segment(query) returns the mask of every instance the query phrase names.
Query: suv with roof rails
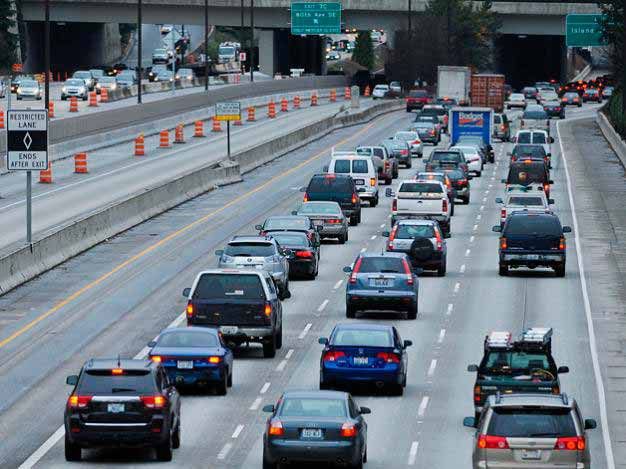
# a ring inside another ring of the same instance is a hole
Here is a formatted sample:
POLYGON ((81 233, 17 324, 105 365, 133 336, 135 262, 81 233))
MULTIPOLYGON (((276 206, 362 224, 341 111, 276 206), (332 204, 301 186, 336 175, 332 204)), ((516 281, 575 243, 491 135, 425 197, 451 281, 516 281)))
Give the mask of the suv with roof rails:
POLYGON ((371 158, 377 170, 379 180, 384 180, 385 184, 391 184, 391 183, 398 171, 398 162, 394 156, 389 152, 385 146, 380 145, 378 146, 358 146, 355 150, 359 156, 366 156, 371 158))
POLYGON ((558 394, 561 388, 558 374, 569 373, 569 368, 565 366, 557 367, 552 355, 552 340, 553 328, 534 327, 524 331, 518 340, 513 340, 511 332, 492 332, 485 337, 483 357, 479 365, 474 364, 468 365, 468 371, 477 373, 474 389, 473 397, 476 419, 478 420, 488 397, 499 392, 504 394, 517 393, 529 393, 558 394))
POLYGON ((91 359, 84 364, 79 374, 68 376, 65 383, 74 387, 68 399, 64 415, 65 441, 65 457, 67 461, 80 461, 82 448, 153 447, 156 451, 157 459, 161 461, 172 461, 172 450, 180 447, 180 396, 161 365, 148 360, 117 359, 91 359))
POLYGON ((346 218, 350 218, 350 225, 354 226, 361 222, 361 203, 355 182, 351 176, 343 174, 328 173, 330 174, 317 174, 313 176, 306 187, 302 187, 299 191, 304 192, 303 202, 316 201, 324 201, 337 202, 346 218))
POLYGON ((431 172, 441 170, 460 168, 469 173, 469 167, 462 151, 457 149, 449 149, 447 150, 436 150, 432 151, 428 159, 424 161, 425 167, 424 171, 431 172))
POLYGON ((587 469, 591 467, 591 456, 586 431, 597 428, 595 419, 584 419, 576 401, 565 394, 550 395, 526 394, 503 395, 490 396, 480 419, 466 417, 463 422, 465 426, 475 428, 472 462, 472 469, 481 469, 494 467, 524 469, 560 469, 564 468, 579 469, 587 469))

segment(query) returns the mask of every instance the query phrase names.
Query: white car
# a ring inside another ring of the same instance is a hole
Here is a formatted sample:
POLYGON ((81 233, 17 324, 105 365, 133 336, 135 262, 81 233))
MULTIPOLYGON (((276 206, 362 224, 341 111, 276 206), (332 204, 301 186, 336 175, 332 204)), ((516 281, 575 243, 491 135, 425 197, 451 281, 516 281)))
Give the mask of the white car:
POLYGON ((409 144, 411 155, 422 159, 423 153, 423 145, 416 131, 397 131, 393 138, 397 140, 401 140, 405 141, 409 144))
POLYGON ((549 101, 559 101, 559 97, 557 93, 552 89, 540 89, 538 93, 538 101, 542 104, 549 101))
POLYGON ((369 201, 371 207, 375 207, 379 201, 379 188, 377 175, 378 171, 372 159, 367 156, 360 156, 354 151, 337 151, 333 150, 331 161, 325 171, 332 174, 343 174, 350 175, 354 181, 357 189, 357 193, 360 199, 369 201))
POLYGON ((513 143, 518 144, 529 144, 542 145, 547 156, 551 158, 551 145, 554 141, 554 138, 549 136, 547 132, 543 130, 530 129, 528 130, 519 130, 515 136, 512 140, 513 143))
POLYGON ((481 176, 484 164, 478 148, 474 146, 464 145, 457 145, 450 148, 450 150, 458 150, 462 152, 466 162, 468 166, 468 172, 474 172, 477 176, 481 176))
POLYGON ((554 203, 553 199, 548 199, 543 191, 538 191, 525 187, 512 186, 507 191, 504 198, 495 198, 496 203, 502 204, 500 216, 500 224, 503 228, 507 218, 511 213, 523 211, 528 212, 549 213, 552 211, 550 205, 554 203))
POLYGON ((373 99, 376 99, 385 98, 390 89, 388 85, 387 85, 380 84, 375 86, 373 91, 372 94, 373 99))
POLYGON ((79 71, 75 71, 72 76, 72 78, 84 80, 85 84, 89 91, 93 91, 95 87, 95 81, 90 71, 80 70, 79 71))
POLYGON ((66 80, 62 88, 61 93, 61 100, 65 101, 69 97, 76 96, 74 97, 80 98, 85 102, 88 98, 88 92, 87 87, 84 80, 75 78, 71 78, 66 80))
POLYGON ((527 104, 524 94, 520 93, 512 93, 506 101, 505 104, 506 108, 509 109, 514 108, 512 107, 525 109, 527 104))

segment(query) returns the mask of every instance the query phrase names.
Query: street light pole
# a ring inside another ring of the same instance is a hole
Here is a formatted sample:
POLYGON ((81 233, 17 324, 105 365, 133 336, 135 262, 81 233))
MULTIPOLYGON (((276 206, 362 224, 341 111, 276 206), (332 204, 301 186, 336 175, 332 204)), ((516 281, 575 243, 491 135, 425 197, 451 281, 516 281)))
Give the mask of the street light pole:
POLYGON ((49 0, 45 0, 45 11, 44 34, 44 70, 45 68, 44 86, 45 108, 48 109, 49 107, 49 77, 51 65, 50 61, 50 9, 49 0))
POLYGON ((254 66, 255 62, 254 43, 254 36, 255 38, 254 29, 254 0, 251 0, 250 7, 251 28, 250 43, 250 78, 251 82, 254 82, 254 66))
POLYGON ((204 73, 205 81, 205 91, 208 91, 209 81, 209 72, 208 39, 208 0, 204 0, 204 47, 205 69, 204 73))
POLYGON ((138 105, 142 103, 142 37, 142 0, 138 0, 137 7, 137 32, 138 36, 137 51, 137 72, 138 80, 137 101, 138 105))
POLYGON ((412 28, 412 0, 408 0, 408 36, 410 40, 412 34, 412 32, 411 34, 412 28))
MULTIPOLYGON (((241 48, 245 49, 244 20, 244 0, 241 0, 240 14, 241 16, 240 21, 241 19, 240 30, 240 40, 241 48)), ((241 73, 244 74, 245 70, 244 62, 240 60, 241 73)))
POLYGON ((623 32, 622 41, 622 90, 621 94, 622 100, 622 122, 626 121, 626 6, 622 6, 622 18, 623 22, 622 27, 623 32))

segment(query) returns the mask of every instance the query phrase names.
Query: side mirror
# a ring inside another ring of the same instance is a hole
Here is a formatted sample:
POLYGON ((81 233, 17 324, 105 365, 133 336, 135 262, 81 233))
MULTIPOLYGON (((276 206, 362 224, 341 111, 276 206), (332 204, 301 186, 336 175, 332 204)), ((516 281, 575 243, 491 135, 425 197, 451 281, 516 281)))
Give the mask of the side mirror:
POLYGON ((282 250, 281 248, 281 254, 285 256, 289 256, 293 254, 293 251, 291 249, 287 248, 283 248, 282 250))
POLYGON ((393 190, 390 188, 386 188, 385 192, 385 196, 388 197, 393 197, 394 195, 393 190))
POLYGON ((569 226, 564 226, 562 227, 563 233, 571 233, 572 231, 571 227, 569 226))
POLYGON ((493 226, 492 229, 493 232, 500 232, 502 231, 502 227, 499 225, 495 225, 497 226, 493 226))
POLYGON ((268 413, 272 413, 276 410, 275 409, 274 405, 270 405, 272 404, 263 406, 262 411, 268 413))
POLYGON ((262 231, 263 230, 263 226, 259 224, 257 224, 256 226, 255 224, 255 229, 259 231, 262 231))
POLYGON ((597 423, 595 419, 585 419, 584 424, 585 431, 586 430, 588 430, 597 428, 597 423))
POLYGON ((553 180, 549 180, 548 183, 552 185, 553 183, 554 185, 554 181, 553 180))
POLYGON ((71 375, 66 377, 66 384, 69 385, 75 386, 78 382, 78 375, 71 375))
POLYGON ((317 225, 315 228, 316 232, 320 233, 319 232, 323 231, 323 226, 321 225, 317 225))
POLYGON ((554 143, 555 141, 554 137, 550 137, 549 141, 551 142, 549 143, 554 143))
POLYGON ((388 238, 390 236, 390 232, 388 231, 383 231, 381 234, 382 237, 384 237, 388 238))
POLYGON ((551 205, 555 203, 554 199, 550 198, 548 200, 548 204, 550 204, 551 205))
POLYGON ((298 212, 294 210, 295 211, 291 211, 291 215, 298 215, 298 212))
POLYGON ((503 199, 499 197, 498 196, 495 200, 496 203, 501 204, 503 203, 503 199))
POLYGON ((342 269, 343 271, 343 272, 347 273, 351 273, 352 271, 352 267, 348 266, 346 266, 342 269))
POLYGON ((510 141, 513 143, 516 143, 517 139, 516 137, 512 137, 510 141))
POLYGON ((189 297, 191 292, 191 288, 187 287, 189 288, 184 288, 182 295, 187 298, 189 297))
POLYGON ((299 191, 302 192, 306 192, 306 187, 300 187, 299 191))
POLYGON ((364 415, 365 414, 371 414, 371 409, 367 407, 360 407, 359 412, 360 410, 360 414, 364 415))
POLYGON ((155 347, 157 343, 156 341, 151 341, 149 342, 148 342, 147 346, 151 348, 155 347))
POLYGON ((466 427, 472 428, 476 428, 477 424, 476 419, 475 417, 465 417, 463 420, 463 425, 466 427))
POLYGON ((324 166, 323 167, 323 172, 327 173, 329 169, 329 167, 330 166, 326 165, 324 166))
POLYGON ((507 181, 506 180, 506 179, 501 179, 501 183, 505 183, 505 185, 507 181))
POLYGON ((471 364, 467 366, 467 371, 470 372, 478 372, 478 366, 475 364, 471 364))
POLYGON ((327 345, 328 343, 328 338, 324 337, 320 337, 319 339, 318 337, 318 343, 322 345, 327 345))
POLYGON ((404 340, 403 343, 403 347, 405 348, 409 347, 413 345, 413 342, 410 340, 404 340))
POLYGON ((223 255, 224 251, 225 250, 216 250, 215 253, 216 256, 221 257, 223 255))
POLYGON ((558 374, 562 374, 569 373, 569 367, 567 366, 560 366, 559 368, 558 366, 557 372, 558 374))

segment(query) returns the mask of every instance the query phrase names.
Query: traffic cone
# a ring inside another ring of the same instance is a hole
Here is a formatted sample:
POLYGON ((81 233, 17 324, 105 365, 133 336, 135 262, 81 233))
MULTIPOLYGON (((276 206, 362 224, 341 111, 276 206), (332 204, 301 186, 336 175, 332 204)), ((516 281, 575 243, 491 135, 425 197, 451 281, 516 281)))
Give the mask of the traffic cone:
POLYGON ((160 133, 160 142, 159 147, 162 148, 167 148, 170 146, 169 139, 169 131, 167 130, 162 130, 160 133))
POLYGON ((89 93, 89 107, 96 107, 98 106, 97 93, 94 91, 89 93))
POLYGON ((181 144, 185 143, 184 136, 184 128, 183 124, 180 124, 176 126, 175 131, 175 138, 174 143, 177 144, 181 144))
POLYGON ((253 122, 256 120, 255 117, 255 107, 251 106, 247 108, 247 121, 249 122, 253 122))
POLYGON ((313 93, 311 96, 311 106, 317 106, 318 104, 318 97, 316 93, 313 93))
POLYGON ((221 122, 214 116, 212 120, 212 132, 220 132, 222 131, 221 126, 221 122))
POLYGON ((330 102, 336 102, 337 98, 336 90, 335 89, 331 89, 330 94, 330 102))
POLYGON ((268 105, 268 118, 275 118, 276 116, 276 109, 274 101, 270 101, 270 102, 268 105))
POLYGON ((49 101, 48 106, 48 117, 50 118, 54 118, 55 116, 54 105, 54 101, 49 101))
POLYGON ((73 96, 71 98, 70 96, 70 101, 69 112, 78 112, 78 102, 77 97, 73 96))
POLYGON ((83 152, 81 153, 77 153, 74 158, 75 162, 75 170, 74 172, 78 174, 83 174, 88 173, 87 158, 87 154, 83 152))
POLYGON ((281 101, 281 112, 288 112, 288 101, 287 99, 283 97, 281 101))
POLYGON ((296 95, 293 100, 293 105, 294 109, 299 109, 301 104, 301 100, 299 96, 300 95, 296 95))
POLYGON ((4 129, 5 127, 5 114, 3 109, 0 109, 0 129, 4 129))
POLYGON ((194 137, 197 138, 201 138, 205 137, 203 129, 203 121, 199 120, 195 122, 194 137))
POLYGON ((351 98, 351 91, 350 87, 345 87, 344 94, 344 95, 345 100, 350 100, 351 98))
POLYGON ((367 97, 371 96, 370 95, 370 88, 368 84, 365 88, 364 92, 364 96, 367 97))
POLYGON ((105 88, 101 88, 100 101, 102 103, 107 103, 108 101, 108 90, 105 88))
POLYGON ((50 161, 48 164, 48 168, 49 169, 40 171, 40 177, 39 182, 42 183, 49 184, 53 182, 52 177, 52 164, 50 161))
POLYGON ((143 133, 137 136, 135 140, 135 156, 145 156, 145 144, 144 137, 143 133))

